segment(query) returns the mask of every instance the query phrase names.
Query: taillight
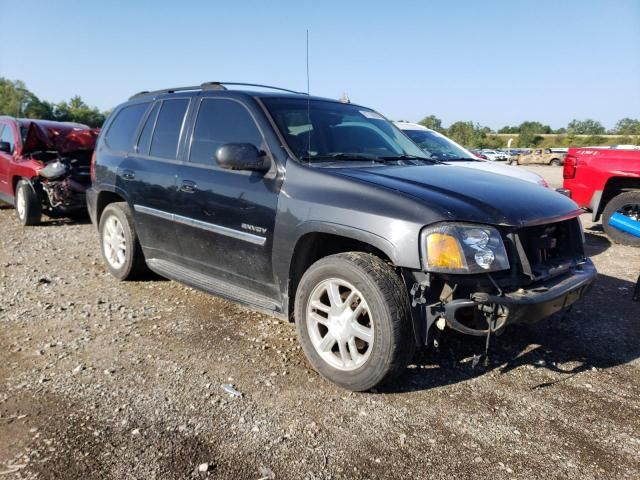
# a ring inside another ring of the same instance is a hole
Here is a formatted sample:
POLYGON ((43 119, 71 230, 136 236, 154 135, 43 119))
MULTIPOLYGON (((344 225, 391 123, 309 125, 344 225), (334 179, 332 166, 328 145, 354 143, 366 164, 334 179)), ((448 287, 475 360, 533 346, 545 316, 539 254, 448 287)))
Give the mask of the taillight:
POLYGON ((575 156, 567 155, 564 162, 563 175, 563 179, 570 179, 574 178, 576 173, 578 160, 575 156))
POLYGON ((96 174, 95 170, 96 166, 96 152, 94 149, 94 151, 91 158, 90 169, 90 173, 91 183, 95 183, 96 178, 96 174))

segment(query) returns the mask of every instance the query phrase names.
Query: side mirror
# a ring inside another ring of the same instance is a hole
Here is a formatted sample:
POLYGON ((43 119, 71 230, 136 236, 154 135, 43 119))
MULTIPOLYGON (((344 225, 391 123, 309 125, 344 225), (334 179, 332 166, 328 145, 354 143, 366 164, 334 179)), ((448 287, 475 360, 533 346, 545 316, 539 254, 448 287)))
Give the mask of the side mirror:
POLYGON ((11 144, 8 142, 0 141, 0 152, 5 152, 3 153, 11 154, 12 152, 11 144))
POLYGON ((218 164, 221 168, 233 170, 243 170, 264 172, 268 170, 269 166, 267 161, 265 152, 259 151, 253 144, 245 143, 230 143, 220 146, 215 153, 215 158, 218 164))

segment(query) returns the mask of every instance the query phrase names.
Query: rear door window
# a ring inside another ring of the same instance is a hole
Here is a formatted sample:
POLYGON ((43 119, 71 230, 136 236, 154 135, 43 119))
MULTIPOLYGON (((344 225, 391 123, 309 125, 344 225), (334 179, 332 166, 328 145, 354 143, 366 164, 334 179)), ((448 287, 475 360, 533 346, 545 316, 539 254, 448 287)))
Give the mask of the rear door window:
POLYGON ((125 107, 120 110, 111 124, 106 134, 105 141, 112 150, 121 151, 131 151, 133 147, 137 130, 141 120, 149 104, 150 103, 142 103, 125 107))
POLYGON ((150 149, 149 155, 164 158, 171 159, 175 159, 177 154, 179 140, 183 126, 185 116, 189 103, 189 99, 172 99, 163 101, 157 118, 150 149))

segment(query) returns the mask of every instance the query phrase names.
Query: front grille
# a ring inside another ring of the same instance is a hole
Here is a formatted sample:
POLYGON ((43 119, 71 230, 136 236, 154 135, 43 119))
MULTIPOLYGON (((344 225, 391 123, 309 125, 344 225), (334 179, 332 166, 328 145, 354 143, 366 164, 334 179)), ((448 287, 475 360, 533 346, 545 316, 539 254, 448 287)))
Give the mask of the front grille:
POLYGON ((522 228, 515 233, 515 238, 519 267, 523 273, 533 279, 553 276, 567 270, 577 262, 584 258, 584 253, 579 221, 576 218, 554 223, 522 228))

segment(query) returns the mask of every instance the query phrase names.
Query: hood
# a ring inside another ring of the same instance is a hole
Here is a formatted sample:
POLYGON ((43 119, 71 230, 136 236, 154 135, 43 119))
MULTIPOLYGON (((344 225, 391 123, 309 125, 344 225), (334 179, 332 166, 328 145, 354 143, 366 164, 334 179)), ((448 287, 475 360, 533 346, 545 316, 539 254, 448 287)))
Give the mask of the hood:
POLYGON ((539 175, 520 168, 514 167, 493 162, 480 160, 476 161, 459 161, 447 163, 452 165, 484 171, 491 172, 516 178, 534 183, 538 185, 545 185, 543 178, 539 175))
POLYGON ((29 126, 23 142, 22 153, 24 155, 37 152, 46 151, 56 151, 63 155, 81 151, 90 151, 94 149, 99 129, 80 128, 75 126, 62 123, 49 122, 43 123, 32 121, 29 126))
POLYGON ((442 220, 471 222, 497 225, 520 226, 547 223, 577 216, 582 212, 573 201, 565 196, 551 190, 529 182, 492 173, 458 166, 436 164, 421 166, 394 166, 390 165, 362 168, 341 168, 331 169, 335 174, 400 192, 417 200, 441 216, 442 220))

